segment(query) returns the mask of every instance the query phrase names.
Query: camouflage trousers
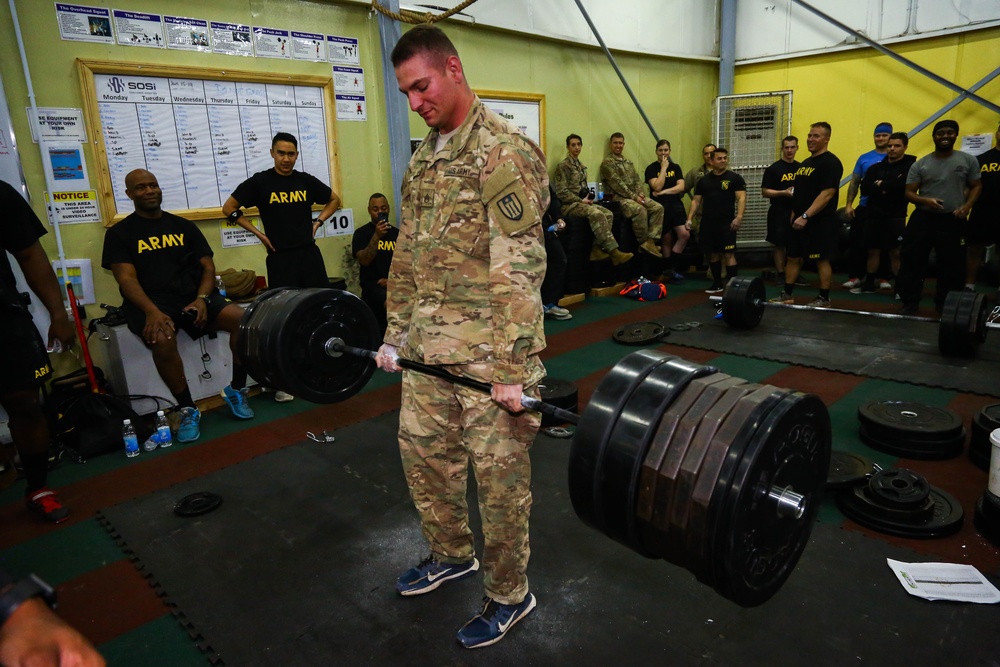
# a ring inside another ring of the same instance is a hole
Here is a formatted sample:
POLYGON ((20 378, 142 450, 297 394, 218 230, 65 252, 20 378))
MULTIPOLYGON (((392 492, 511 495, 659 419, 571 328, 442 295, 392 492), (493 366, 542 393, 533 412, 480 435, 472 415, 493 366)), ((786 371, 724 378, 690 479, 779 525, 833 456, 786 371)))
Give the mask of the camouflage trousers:
POLYGON ((612 233, 613 214, 606 208, 593 204, 589 205, 577 202, 563 206, 562 212, 565 217, 575 217, 587 219, 594 236, 594 245, 609 253, 620 246, 612 233))
POLYGON ((646 199, 644 203, 640 204, 631 199, 615 199, 620 202, 622 213, 630 220, 637 242, 641 244, 648 239, 653 239, 658 242, 662 233, 664 214, 662 206, 651 199, 646 199))
MULTIPOLYGON (((492 401, 490 395, 418 372, 403 371, 399 442, 405 477, 431 552, 440 562, 468 562, 475 556, 474 539, 469 523, 466 495, 470 461, 475 475, 484 540, 482 566, 486 595, 503 604, 518 604, 528 592, 527 565, 529 558, 529 519, 531 504, 529 450, 540 425, 540 414, 526 411, 514 416, 492 401)), ((448 368, 466 376, 489 382, 489 364, 472 364, 448 368)), ((537 381, 524 393, 538 397, 537 381)), ((541 362, 535 361, 542 373, 541 362)))

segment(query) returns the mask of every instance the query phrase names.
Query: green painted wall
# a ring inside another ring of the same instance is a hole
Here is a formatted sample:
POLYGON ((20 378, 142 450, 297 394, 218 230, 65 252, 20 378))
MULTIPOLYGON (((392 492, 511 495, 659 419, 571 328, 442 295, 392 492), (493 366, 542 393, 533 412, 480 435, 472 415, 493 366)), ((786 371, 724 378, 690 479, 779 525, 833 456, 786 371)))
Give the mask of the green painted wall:
MULTIPOLYGON (((573 131, 585 137, 584 159, 595 175, 610 132, 621 131, 628 137, 626 152, 640 167, 654 159, 653 139, 603 54, 598 50, 450 22, 444 26, 457 45, 474 89, 545 94, 547 147, 551 168, 564 157, 564 136, 573 131)), ((356 4, 294 0, 214 0, 210 4, 183 0, 162 0, 158 2, 89 0, 83 4, 342 35, 358 38, 368 97, 368 121, 337 123, 341 188, 345 206, 354 208, 356 223, 366 221, 367 195, 377 190, 392 194, 377 20, 356 4)), ((313 75, 330 75, 330 66, 325 64, 61 41, 53 3, 47 0, 15 0, 38 106, 81 108, 81 90, 76 58, 313 75)), ((717 88, 717 68, 709 63, 618 54, 618 62, 658 131, 673 142, 675 157, 686 169, 697 161, 699 149, 710 133, 710 107, 717 88)), ((40 217, 44 218, 41 197, 45 184, 37 145, 30 142, 25 112, 28 96, 8 3, 0 3, 0 63, 26 175, 40 217)), ((62 228, 67 258, 91 258, 98 301, 117 303, 120 299, 111 273, 99 268, 104 228, 97 224, 67 225, 62 228)), ((260 247, 222 249, 217 221, 204 221, 199 224, 215 250, 217 267, 249 268, 264 274, 264 253, 260 247)), ((346 238, 319 241, 331 275, 339 274, 346 238)), ((411 113, 411 137, 422 137, 427 131, 419 117, 411 113)), ((87 150, 88 170, 94 188, 98 172, 90 145, 87 150)), ((51 258, 57 256, 52 233, 42 241, 51 258)))

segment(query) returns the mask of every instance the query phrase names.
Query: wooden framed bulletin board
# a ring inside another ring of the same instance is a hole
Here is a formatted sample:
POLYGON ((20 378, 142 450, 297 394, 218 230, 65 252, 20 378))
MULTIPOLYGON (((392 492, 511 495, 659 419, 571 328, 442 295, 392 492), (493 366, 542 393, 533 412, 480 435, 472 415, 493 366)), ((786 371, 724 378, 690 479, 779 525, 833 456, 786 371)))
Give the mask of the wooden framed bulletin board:
POLYGON ((545 136, 545 96, 541 94, 500 92, 501 91, 476 91, 480 98, 486 106, 506 119, 521 130, 521 132, 533 140, 546 153, 545 136))
POLYGON ((98 190, 108 226, 135 210, 125 193, 124 176, 134 169, 147 169, 156 176, 163 193, 163 208, 193 220, 221 218, 221 206, 240 183, 254 173, 274 166, 269 153, 272 136, 281 130, 297 136, 300 156, 295 168, 310 173, 340 193, 332 77, 312 76, 100 61, 78 60, 85 110, 98 165, 98 190))

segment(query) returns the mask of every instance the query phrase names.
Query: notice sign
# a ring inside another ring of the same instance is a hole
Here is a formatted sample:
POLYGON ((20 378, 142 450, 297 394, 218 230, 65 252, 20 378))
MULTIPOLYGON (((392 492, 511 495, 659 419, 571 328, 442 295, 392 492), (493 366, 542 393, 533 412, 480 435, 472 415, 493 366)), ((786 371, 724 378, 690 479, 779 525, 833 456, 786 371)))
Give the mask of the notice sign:
POLYGON ((211 39, 214 53, 229 55, 253 56, 253 50, 251 38, 251 30, 249 25, 211 21, 210 25, 211 39))
MULTIPOLYGON (((221 221, 220 226, 220 233, 222 245, 225 248, 246 246, 262 244, 260 240, 251 232, 243 228, 235 222, 226 219, 221 221)), ((257 220, 248 218, 253 225, 259 229, 259 225, 257 220)))
POLYGON ((55 6, 61 39, 71 41, 95 42, 109 44, 114 44, 110 11, 103 8, 60 3, 56 3, 55 6))
POLYGON ((118 45, 123 45, 158 48, 165 48, 163 36, 162 21, 161 15, 114 9, 113 14, 118 45))
POLYGON ((100 222, 101 218, 98 203, 96 190, 84 190, 48 193, 48 191, 43 193, 50 218, 61 224, 100 222))
POLYGON ((166 30, 166 40, 168 48, 173 49, 207 52, 211 50, 207 21, 184 17, 164 16, 164 22, 166 30))
POLYGON ((316 236, 317 238, 324 237, 353 236, 354 230, 353 208, 337 210, 318 230, 316 236))
MULTIPOLYGON (((37 126, 41 126, 44 141, 77 141, 82 143, 87 141, 82 109, 64 108, 45 108, 39 107, 35 109, 38 115, 38 123, 29 123, 34 143, 38 142, 37 126)), ((31 110, 29 106, 26 110, 30 122, 31 110)))
POLYGON ((352 121, 364 121, 367 119, 366 114, 366 100, 364 95, 335 94, 336 112, 336 116, 337 120, 352 121))
POLYGON ((327 49, 330 62, 348 64, 359 65, 360 61, 358 45, 358 39, 329 35, 327 37, 327 49))

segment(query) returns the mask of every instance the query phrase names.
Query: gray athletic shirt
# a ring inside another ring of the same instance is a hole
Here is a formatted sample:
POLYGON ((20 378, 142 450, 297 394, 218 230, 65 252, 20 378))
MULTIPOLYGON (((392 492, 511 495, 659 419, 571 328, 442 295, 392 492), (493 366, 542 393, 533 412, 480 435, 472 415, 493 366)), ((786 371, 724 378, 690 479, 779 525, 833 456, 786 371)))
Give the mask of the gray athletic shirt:
POLYGON ((906 181, 907 185, 915 183, 919 183, 919 194, 924 197, 934 198, 943 200, 943 212, 951 212, 960 207, 966 200, 965 189, 975 181, 980 180, 979 164, 975 157, 969 154, 955 150, 947 158, 938 158, 934 152, 921 158, 910 168, 906 181))

